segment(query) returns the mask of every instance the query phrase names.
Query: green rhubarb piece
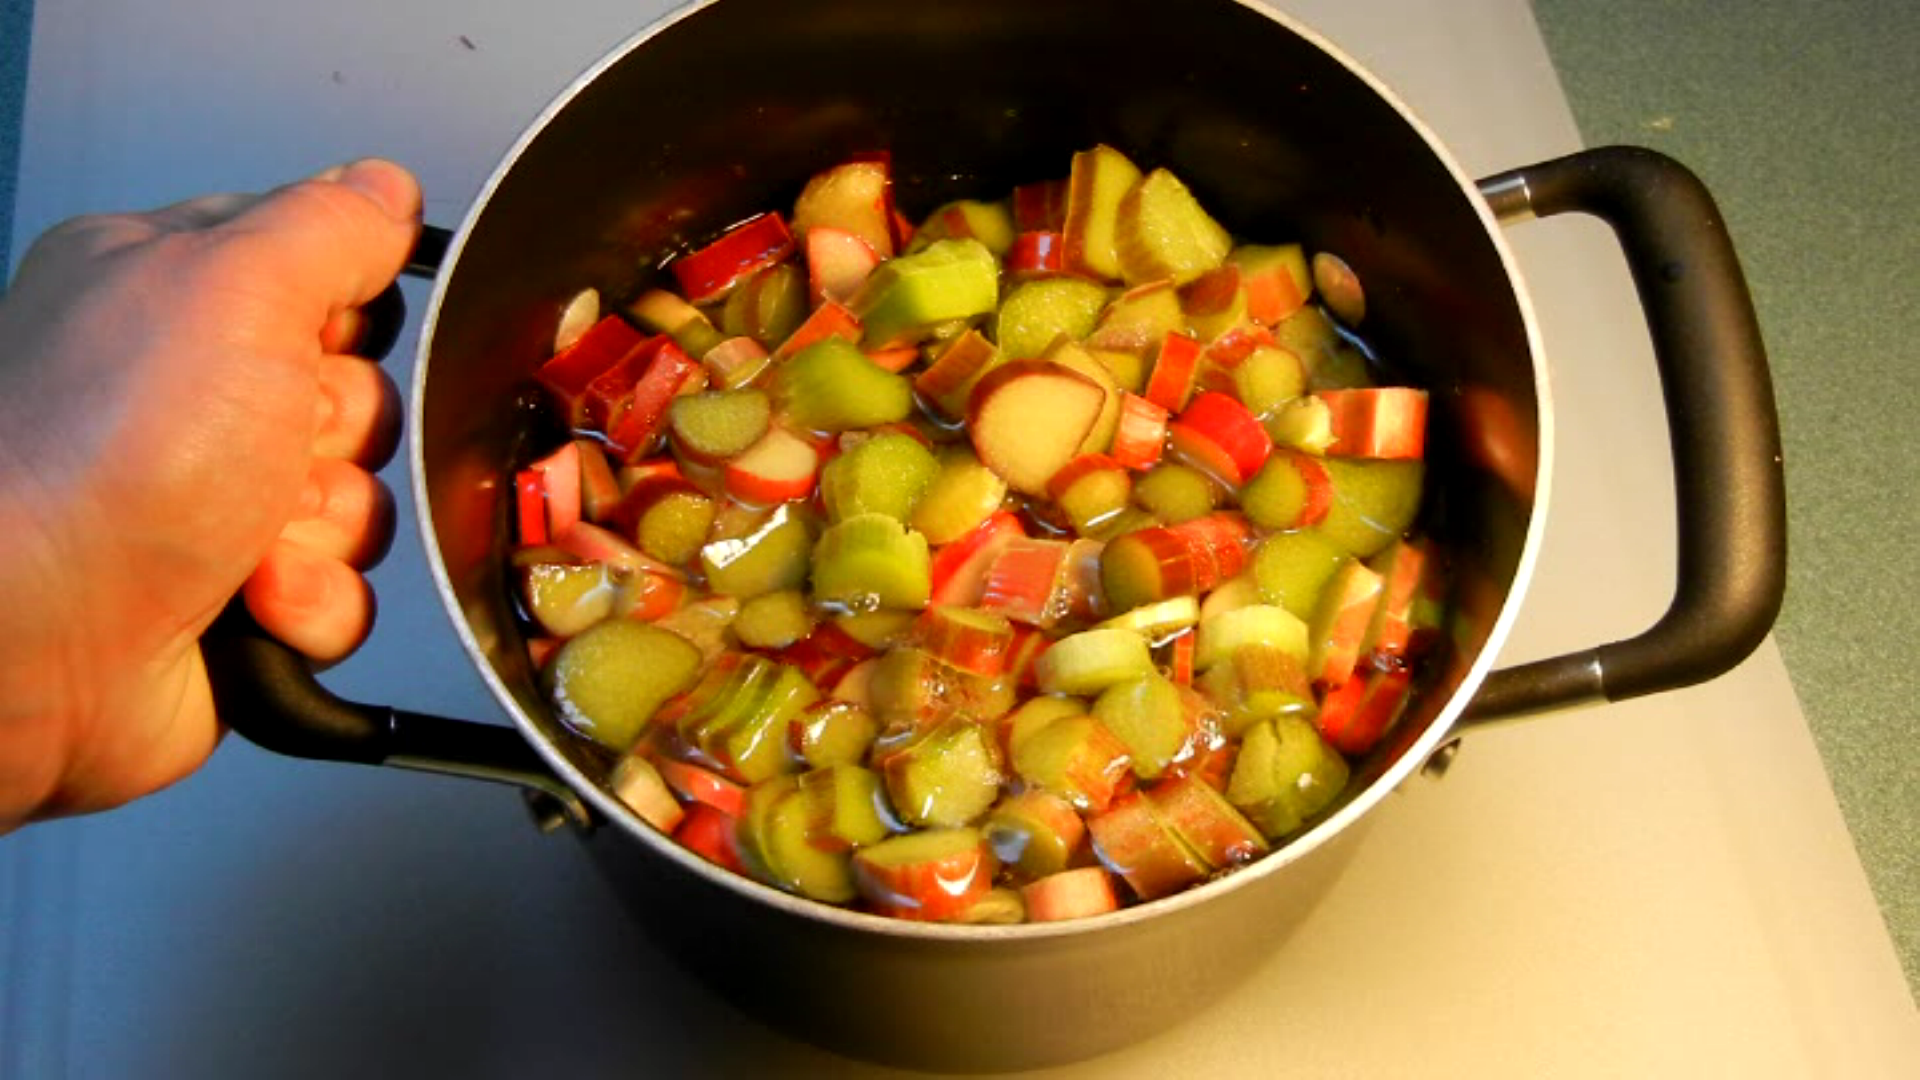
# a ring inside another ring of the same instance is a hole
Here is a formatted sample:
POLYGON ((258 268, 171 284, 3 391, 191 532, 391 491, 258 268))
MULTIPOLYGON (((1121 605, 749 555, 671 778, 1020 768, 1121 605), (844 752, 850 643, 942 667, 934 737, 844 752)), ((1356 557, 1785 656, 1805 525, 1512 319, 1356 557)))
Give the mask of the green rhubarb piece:
POLYGON ((1267 603, 1279 605, 1301 619, 1311 619, 1323 590, 1339 567, 1349 556, 1340 545, 1316 530, 1275 534, 1262 541, 1252 557, 1252 571, 1262 597, 1267 603))
POLYGON ((1194 596, 1182 595, 1136 607, 1102 622, 1099 627, 1128 629, 1141 635, 1150 643, 1157 644, 1197 625, 1200 617, 1200 604, 1194 596))
POLYGON ((1071 716, 1085 715, 1085 707, 1079 699, 1064 696, 1042 695, 1027 700, 1000 721, 1004 741, 1009 753, 1017 755, 1024 744, 1035 734, 1055 721, 1071 716))
POLYGON ((862 645, 874 650, 887 650, 907 640, 917 613, 911 610, 878 609, 871 611, 859 611, 836 615, 833 620, 837 627, 862 645))
POLYGON ((1319 306, 1307 305, 1281 321, 1274 329, 1276 343, 1294 354, 1304 365, 1309 388, 1314 390, 1363 387, 1371 384, 1365 357, 1341 337, 1333 322, 1319 306))
POLYGON ((873 667, 868 692, 873 711, 884 725, 925 730, 955 718, 978 722, 993 721, 1014 707, 1015 689, 1010 679, 982 676, 947 663, 919 648, 898 647, 888 650, 873 667))
POLYGON ((1313 394, 1303 394, 1275 408, 1263 421, 1263 425, 1276 446, 1290 447, 1316 455, 1324 454, 1333 441, 1331 411, 1324 400, 1313 394))
POLYGON ((905 528, 899 520, 882 513, 867 513, 847 518, 825 530, 812 555, 812 583, 815 600, 851 611, 870 611, 881 608, 914 609, 926 607, 930 592, 930 561, 926 537, 905 528))
POLYGON ((686 710, 677 719, 676 730, 684 743, 699 750, 707 760, 723 769, 732 768, 726 757, 725 741, 734 727, 749 720, 760 712, 780 673, 778 664, 760 656, 734 653, 724 662, 713 667, 689 695, 686 710))
POLYGON ((1121 513, 1127 507, 1133 484, 1130 476, 1124 468, 1114 465, 1110 468, 1101 468, 1083 474, 1057 495, 1055 503, 1066 515, 1073 528, 1083 536, 1098 531, 1100 527, 1121 513))
POLYGON ((720 741, 718 757, 727 762, 739 776, 749 782, 756 782, 792 769, 794 763, 790 755, 789 729, 791 722, 820 697, 818 691, 799 668, 776 663, 776 673, 771 684, 753 709, 728 727, 720 741))
POLYGON ((1145 348, 1135 351, 1099 348, 1089 342, 1088 352, 1106 367, 1116 384, 1125 391, 1138 394, 1145 385, 1148 373, 1145 348))
POLYGON ((1231 660, 1240 647, 1250 644, 1272 645, 1303 659, 1308 655, 1309 637, 1307 623, 1284 608, 1275 605, 1255 604, 1215 614, 1199 622, 1195 658, 1196 670, 1205 671, 1231 660))
POLYGON ((713 499, 695 490, 674 490, 658 496, 641 514, 635 530, 639 546, 646 554, 662 562, 677 566, 687 564, 704 545, 717 513, 717 507, 713 499))
POLYGON ((1326 517, 1313 529, 1356 557, 1365 558, 1378 553, 1410 530, 1420 506, 1425 463, 1419 460, 1366 460, 1330 457, 1323 459, 1333 490, 1331 504, 1326 517))
POLYGON ((1278 840, 1298 830, 1305 821, 1330 806, 1347 784, 1349 769, 1344 759, 1322 739, 1312 722, 1300 716, 1284 716, 1257 724, 1247 730, 1226 791, 1227 800, 1242 811, 1269 839, 1278 840))
POLYGON ((932 451, 911 435, 899 432, 884 432, 859 443, 833 458, 821 473, 820 490, 829 519, 836 522, 861 514, 879 513, 904 522, 908 519, 941 468, 932 451))
POLYGON ((1305 665, 1299 658, 1275 646, 1247 645, 1237 651, 1232 661, 1218 665, 1197 677, 1196 685, 1220 711, 1220 731, 1230 738, 1240 737, 1254 724, 1283 715, 1312 713, 1315 704, 1305 665))
POLYGON ((1305 390, 1306 375, 1301 361, 1292 353, 1276 347, 1260 347, 1231 369, 1229 376, 1234 396, 1257 417, 1269 416, 1281 406, 1301 395, 1305 390))
POLYGON ((1090 715, 1078 714, 1057 719, 1032 734, 1011 756, 1015 772, 1027 787, 1057 793, 1082 811, 1102 808, 1110 801, 1114 788, 1128 770, 1126 745, 1090 715))
POLYGON ((779 366, 778 379, 787 417, 797 426, 811 431, 836 432, 871 427, 905 420, 914 410, 911 381, 874 363, 854 345, 840 338, 828 338, 799 351, 779 366))
POLYGON ((1104 521, 1086 535, 1092 539, 1107 541, 1135 532, 1162 524, 1161 520, 1151 512, 1137 507, 1128 507, 1104 521))
POLYGON ((574 564, 559 562, 538 562, 522 570, 522 597, 527 611, 546 633, 559 637, 572 637, 610 615, 621 590, 604 563, 574 564))
POLYGON ((923 251, 885 261, 869 277, 849 305, 862 322, 864 343, 876 347, 923 340, 940 324, 992 314, 998 304, 998 258, 977 239, 938 240, 923 251))
POLYGON ((637 325, 653 334, 666 334, 691 357, 700 357, 727 337, 695 307, 677 294, 661 289, 651 289, 641 294, 628 309, 628 313, 637 325))
POLYGON ((766 433, 771 419, 771 404, 766 394, 758 389, 746 388, 680 395, 669 406, 670 429, 675 443, 697 460, 710 461, 734 457, 746 451, 766 433))
POLYGON ((777 649, 784 648, 808 636, 814 627, 814 615, 800 590, 777 590, 753 597, 743 602, 732 624, 733 632, 742 644, 755 648, 777 649))
POLYGON ((1241 510, 1259 528, 1272 530, 1292 529, 1309 502, 1309 486, 1299 467, 1286 452, 1271 455, 1259 471, 1242 487, 1240 495, 1241 510))
POLYGON ((1107 289, 1096 283, 1076 277, 1055 277, 1030 281, 1017 287, 1004 299, 993 319, 993 338, 1003 354, 1013 358, 1036 358, 1044 355, 1058 337, 1077 342, 1091 333, 1107 300, 1107 289))
POLYGON ((981 816, 997 800, 1003 779, 998 755, 983 725, 964 718, 945 722, 904 747, 886 754, 883 771, 892 807, 904 822, 919 827, 961 827, 981 816))
POLYGON ((700 564, 712 593, 745 599, 776 590, 801 588, 806 582, 813 545, 813 531, 809 516, 791 504, 781 504, 753 530, 739 537, 709 541, 699 550, 700 564))
POLYGON ((981 826, 982 832, 1000 862, 1027 878, 1036 879, 1067 869, 1084 833, 1084 825, 1072 804, 1060 795, 1039 788, 1008 795, 991 809, 981 826))
POLYGON ((1092 696, 1115 684, 1150 673, 1155 670, 1145 638, 1130 630, 1108 628, 1085 631, 1062 638, 1044 652, 1036 664, 1040 689, 1044 692, 1092 696))
POLYGON ((620 619, 600 622, 565 642, 546 669, 549 694, 562 720, 579 733, 617 752, 626 751, 662 704, 694 683, 702 663, 699 651, 678 635, 635 620, 620 619))
POLYGON ((802 760, 815 768, 840 764, 857 764, 863 761, 879 732, 879 722, 870 711, 854 703, 835 700, 822 700, 809 707, 794 723, 792 728, 794 745, 802 760))
POLYGON ((980 461, 970 446, 963 442, 942 447, 938 460, 939 468, 915 504, 909 520, 912 527, 923 534, 931 545, 943 545, 961 539, 987 520, 1004 503, 1008 490, 1005 480, 980 461))
POLYGON ((704 663, 712 664, 729 646, 727 632, 740 607, 740 600, 729 596, 708 596, 684 604, 655 621, 653 625, 677 634, 700 650, 704 663))
POLYGON ((890 822, 891 814, 882 778, 876 773, 857 764, 841 763, 814 769, 799 776, 799 788, 808 800, 815 843, 822 846, 862 847, 885 838, 894 831, 890 822))
POLYGON ((1143 779, 1156 779, 1187 745, 1191 732, 1182 698, 1177 685, 1156 673, 1117 684, 1102 692, 1092 705, 1091 714, 1127 745, 1134 773, 1143 779))
POLYGON ((760 272, 734 289, 728 296, 721 315, 721 329, 725 336, 752 336, 764 344, 784 341, 809 315, 806 273, 793 263, 779 263, 760 272))
POLYGON ((1204 474, 1188 466, 1165 461, 1151 469, 1133 485, 1133 500, 1163 523, 1176 524, 1204 516, 1218 507, 1220 487, 1204 474))
POLYGON ((1170 277, 1182 285, 1221 265, 1232 246, 1230 233, 1210 217, 1184 183, 1165 168, 1157 168, 1140 180, 1121 201, 1114 241, 1124 279, 1132 286, 1170 277))
POLYGON ((1070 170, 1067 207, 1063 229, 1063 259, 1066 271, 1087 274, 1110 280, 1121 277, 1121 265, 1116 246, 1120 205, 1142 175, 1136 165, 1119 151, 1105 144, 1074 154, 1070 170))
POLYGON ((792 785, 782 784, 759 825, 762 832, 762 861, 777 887, 806 897, 832 903, 847 903, 857 896, 852 872, 850 849, 836 850, 816 842, 814 803, 796 780, 792 785))
MULTIPOLYGON (((1149 348, 1164 340, 1168 334, 1186 331, 1187 323, 1178 290, 1171 280, 1161 280, 1129 289, 1111 301, 1101 314, 1087 341, 1090 348, 1115 351, 1135 358, 1137 364, 1149 348)), ((1140 381, 1129 386, 1136 394, 1144 382, 1145 369, 1141 362, 1140 381)))
POLYGON ((971 200, 957 200, 943 205, 928 215, 915 232, 907 250, 907 254, 917 254, 938 240, 973 238, 980 242, 997 257, 1003 257, 1015 241, 1015 227, 1012 215, 1006 203, 971 200))

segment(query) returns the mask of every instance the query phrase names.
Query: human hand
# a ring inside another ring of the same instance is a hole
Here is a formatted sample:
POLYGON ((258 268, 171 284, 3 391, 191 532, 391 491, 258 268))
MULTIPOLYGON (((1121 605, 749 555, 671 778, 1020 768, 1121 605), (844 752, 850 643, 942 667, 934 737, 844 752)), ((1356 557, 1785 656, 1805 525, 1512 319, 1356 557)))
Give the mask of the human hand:
POLYGON ((370 473, 392 454, 398 429, 398 391, 373 363, 349 355, 362 323, 358 310, 394 279, 417 235, 421 195, 414 179, 398 166, 368 160, 260 196, 212 195, 150 213, 81 217, 50 230, 27 254, 0 313, 0 688, 0 833, 27 820, 107 808, 163 787, 199 766, 220 737, 197 640, 237 590, 262 628, 320 662, 338 660, 362 642, 372 623, 373 599, 358 572, 382 556, 392 531, 392 497, 370 473))

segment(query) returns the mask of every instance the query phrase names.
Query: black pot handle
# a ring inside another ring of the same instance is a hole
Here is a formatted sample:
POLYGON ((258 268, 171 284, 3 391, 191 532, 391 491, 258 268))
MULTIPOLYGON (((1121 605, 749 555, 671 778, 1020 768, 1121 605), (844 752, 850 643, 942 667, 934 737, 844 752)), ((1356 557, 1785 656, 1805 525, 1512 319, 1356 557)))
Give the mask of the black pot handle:
MULTIPOLYGON (((586 826, 591 820, 579 797, 554 776, 531 746, 512 728, 345 701, 324 687, 303 655, 262 631, 236 596, 200 641, 217 715, 230 728, 264 749, 294 757, 409 768, 520 785, 528 794, 537 819, 548 825, 567 819, 586 826)), ((366 324, 359 352, 375 360, 384 358, 398 339, 406 319, 406 306, 396 281, 362 309, 366 324)), ((402 273, 431 278, 444 259, 451 236, 445 229, 425 227, 402 273)))
POLYGON ((1501 174, 1479 182, 1480 192, 1502 222, 1579 211, 1609 223, 1623 249, 1647 318, 1665 401, 1677 497, 1678 557, 1676 591, 1668 611, 1650 628, 1627 640, 1491 673, 1468 707, 1464 721, 1478 722, 1586 702, 1616 701, 1704 682, 1733 668, 1757 648, 1772 626, 1785 592, 1787 536, 1782 454, 1772 387, 1759 327, 1732 243, 1713 199, 1695 175, 1663 154, 1640 148, 1607 146, 1501 174))

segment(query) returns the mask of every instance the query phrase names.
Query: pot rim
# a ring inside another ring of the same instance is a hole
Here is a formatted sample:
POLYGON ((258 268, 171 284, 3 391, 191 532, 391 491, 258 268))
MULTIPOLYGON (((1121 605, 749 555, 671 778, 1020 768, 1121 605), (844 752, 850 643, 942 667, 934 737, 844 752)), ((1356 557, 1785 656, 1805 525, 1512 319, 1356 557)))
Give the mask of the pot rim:
POLYGON ((477 193, 452 238, 432 290, 418 340, 407 415, 409 461, 419 539, 443 607, 470 660, 515 727, 563 782, 623 833, 688 871, 786 914, 851 930, 920 941, 965 942, 1021 942, 1077 935, 1121 927, 1199 905, 1277 873, 1345 833, 1425 763, 1451 735, 1458 720, 1494 664, 1517 619, 1538 562, 1552 487, 1555 434, 1554 409, 1537 319, 1530 293, 1497 220, 1476 185, 1429 126, 1395 91, 1338 46, 1289 15, 1256 0, 1228 0, 1269 19, 1333 59, 1395 111, 1457 183, 1494 249, 1521 317, 1532 367, 1539 441, 1533 503, 1513 579, 1485 641, 1454 693, 1425 731, 1382 774, 1333 813, 1254 862, 1172 895, 1085 919, 1006 925, 973 925, 921 922, 856 911, 796 896, 716 866, 657 831, 583 773, 540 733, 494 668, 465 617, 439 549, 425 479, 424 398, 431 348, 445 295, 468 238, 496 192, 527 149, 587 86, 652 38, 722 0, 693 0, 643 27, 616 44, 561 89, 524 128, 477 193))

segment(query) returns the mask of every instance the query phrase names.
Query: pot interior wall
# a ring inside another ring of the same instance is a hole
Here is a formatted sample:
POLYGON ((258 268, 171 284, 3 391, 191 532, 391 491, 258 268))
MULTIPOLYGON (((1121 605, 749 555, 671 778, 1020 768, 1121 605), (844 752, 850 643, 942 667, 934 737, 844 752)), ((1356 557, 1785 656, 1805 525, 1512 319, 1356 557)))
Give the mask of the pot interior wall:
POLYGON ((501 473, 525 453, 527 375, 547 356, 560 304, 586 284, 623 299, 649 280, 662 256, 757 211, 788 206, 807 176, 858 151, 891 150, 902 209, 914 218, 952 196, 998 197, 1015 183, 1064 175, 1072 151, 1109 141, 1144 167, 1170 166, 1235 234, 1269 243, 1292 239, 1344 256, 1369 290, 1365 335, 1393 373, 1434 392, 1428 528, 1455 562, 1455 650, 1402 724, 1399 737, 1359 770, 1376 776, 1428 726, 1463 679, 1511 588, 1528 520, 1538 441, 1535 376, 1515 292, 1467 194, 1416 131, 1374 90, 1311 42, 1242 3, 987 0, 956 2, 721 0, 638 42, 553 113, 489 194, 451 268, 427 347, 421 448, 433 538, 464 616, 519 707, 519 722, 553 741, 591 776, 605 767, 548 719, 513 626, 498 559, 506 534, 501 473))

